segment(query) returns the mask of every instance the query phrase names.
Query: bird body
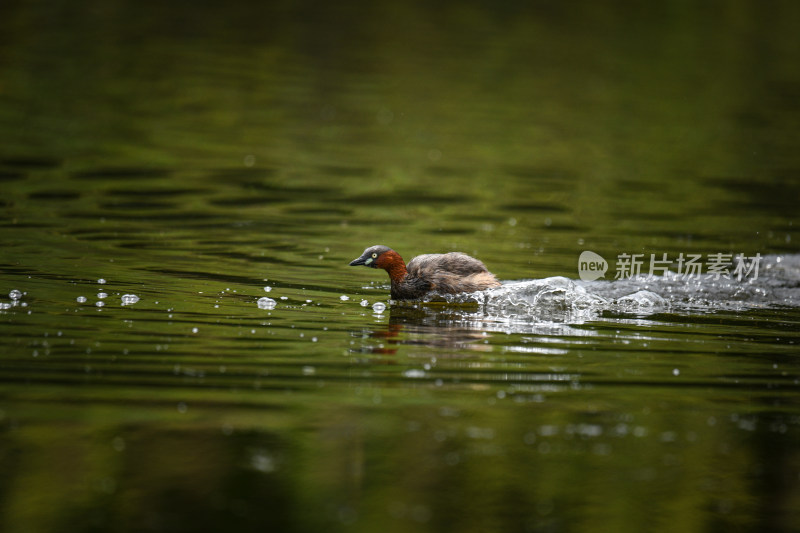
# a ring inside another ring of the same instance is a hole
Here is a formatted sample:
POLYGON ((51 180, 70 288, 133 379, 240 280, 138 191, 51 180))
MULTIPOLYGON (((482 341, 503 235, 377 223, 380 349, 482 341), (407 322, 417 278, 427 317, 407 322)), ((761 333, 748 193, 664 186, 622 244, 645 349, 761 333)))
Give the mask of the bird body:
POLYGON ((350 263, 351 266, 362 265, 386 270, 391 280, 391 295, 393 299, 402 300, 417 299, 432 291, 448 294, 478 291, 501 285, 481 261, 461 252, 452 252, 444 254, 426 254, 415 257, 407 265, 398 253, 384 245, 376 245, 366 249, 362 255, 350 263))

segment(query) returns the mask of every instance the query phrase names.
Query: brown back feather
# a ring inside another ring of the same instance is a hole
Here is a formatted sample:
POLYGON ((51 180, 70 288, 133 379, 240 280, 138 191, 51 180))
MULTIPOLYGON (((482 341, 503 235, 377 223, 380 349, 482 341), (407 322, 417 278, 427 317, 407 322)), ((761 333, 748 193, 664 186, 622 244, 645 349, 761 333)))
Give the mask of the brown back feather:
POLYGON ((471 292, 501 285, 481 261, 460 252, 452 252, 445 254, 429 254, 418 256, 411 260, 407 266, 408 272, 408 282, 415 278, 421 278, 430 282, 430 289, 443 293, 450 293, 471 292))

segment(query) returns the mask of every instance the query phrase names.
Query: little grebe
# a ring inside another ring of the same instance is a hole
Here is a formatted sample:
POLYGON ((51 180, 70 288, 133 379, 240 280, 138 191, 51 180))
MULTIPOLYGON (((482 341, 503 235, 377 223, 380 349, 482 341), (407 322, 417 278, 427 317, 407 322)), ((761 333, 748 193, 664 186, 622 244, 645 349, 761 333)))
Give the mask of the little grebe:
POLYGON ((398 300, 416 299, 431 291, 453 294, 465 292, 472 292, 500 286, 494 275, 490 273, 482 262, 463 253, 455 252, 444 254, 426 254, 415 257, 406 265, 398 253, 384 245, 376 245, 366 249, 361 256, 351 262, 350 266, 362 265, 386 270, 391 280, 391 298, 398 300))

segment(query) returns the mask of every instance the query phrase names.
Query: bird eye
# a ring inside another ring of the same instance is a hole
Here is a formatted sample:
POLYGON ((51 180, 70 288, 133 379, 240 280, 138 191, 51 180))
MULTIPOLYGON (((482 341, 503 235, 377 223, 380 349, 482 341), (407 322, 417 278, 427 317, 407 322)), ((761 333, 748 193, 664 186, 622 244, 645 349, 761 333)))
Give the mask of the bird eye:
POLYGON ((377 253, 373 253, 372 256, 373 258, 377 258, 378 253, 377 255, 377 253))

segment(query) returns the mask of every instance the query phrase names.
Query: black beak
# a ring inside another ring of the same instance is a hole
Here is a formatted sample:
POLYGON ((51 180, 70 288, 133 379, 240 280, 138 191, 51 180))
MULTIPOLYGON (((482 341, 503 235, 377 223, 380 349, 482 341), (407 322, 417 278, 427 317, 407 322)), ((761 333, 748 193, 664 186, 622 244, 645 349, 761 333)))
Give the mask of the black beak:
POLYGON ((365 263, 366 259, 364 255, 354 260, 349 263, 350 266, 354 266, 365 265, 365 263))

